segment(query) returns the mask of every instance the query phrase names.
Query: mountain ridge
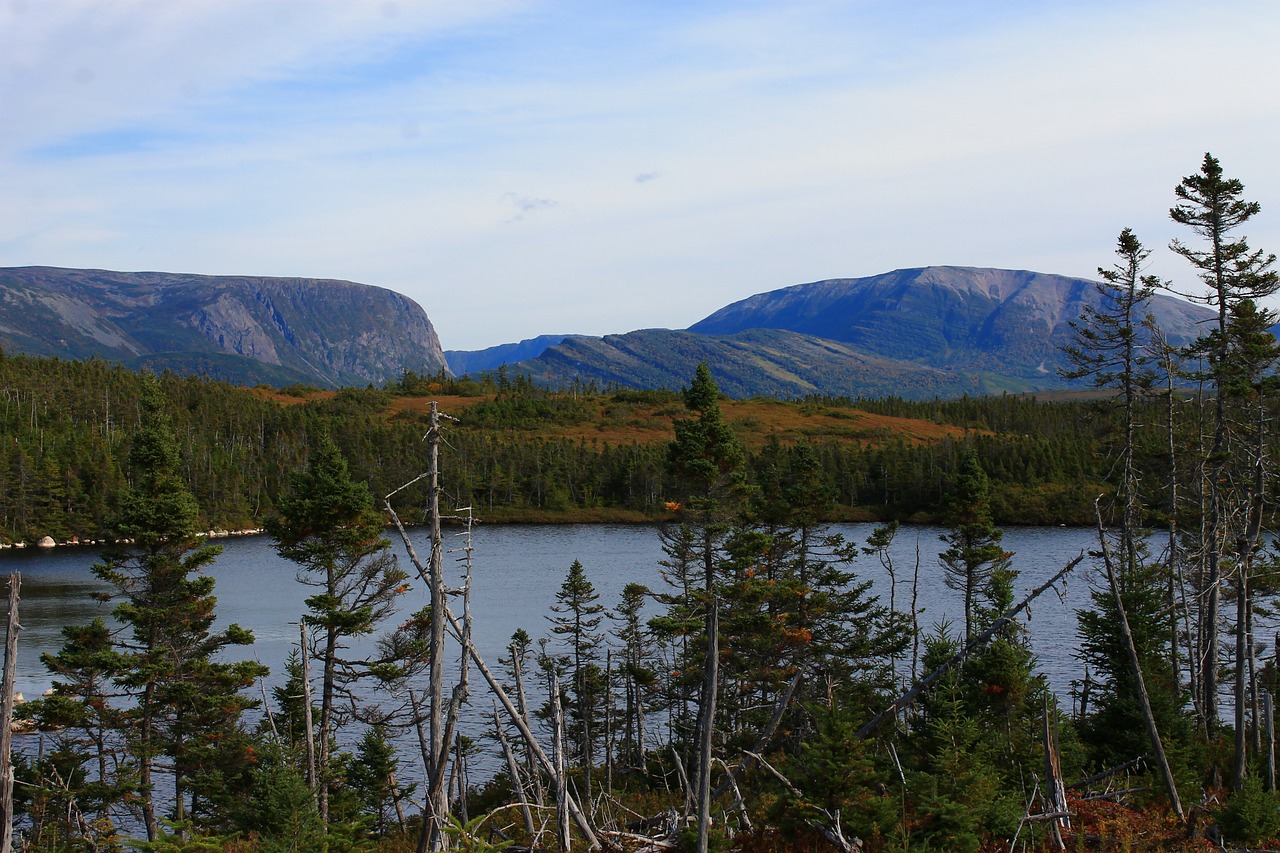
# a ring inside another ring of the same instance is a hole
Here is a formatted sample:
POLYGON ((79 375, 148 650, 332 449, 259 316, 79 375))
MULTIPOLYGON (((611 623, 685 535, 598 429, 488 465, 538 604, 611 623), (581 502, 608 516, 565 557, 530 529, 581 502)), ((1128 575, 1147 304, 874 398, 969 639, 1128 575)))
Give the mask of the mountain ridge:
MULTIPOLYGON (((582 382, 642 388, 682 388, 698 363, 707 360, 726 394, 736 397, 863 396, 940 397, 1007 392, 1035 392, 1074 387, 1059 375, 1067 363, 1061 347, 1072 340, 1071 322, 1100 301, 1095 281, 1032 271, 952 266, 906 268, 863 278, 824 279, 759 293, 726 305, 684 330, 646 329, 606 336, 544 335, 476 351, 444 351, 425 311, 409 297, 375 286, 330 279, 228 276, 37 267, 0 268, 0 348, 37 355, 108 359, 135 368, 202 374, 240 384, 383 385, 412 370, 420 375, 482 373, 509 364, 511 372, 555 388, 582 382)), ((1214 316, 1207 308, 1159 294, 1149 303, 1171 345, 1184 345, 1199 336, 1199 324, 1214 316)))
MULTIPOLYGON (((1098 306, 1101 298, 1093 280, 1030 271, 952 266, 906 268, 864 278, 823 280, 766 291, 729 304, 682 331, 663 337, 650 330, 561 343, 514 367, 536 381, 562 386, 578 380, 678 389, 699 360, 708 360, 723 391, 731 396, 775 395, 896 396, 919 398, 977 393, 1030 392, 1079 387, 1059 375, 1068 364, 1061 348, 1072 341, 1072 326, 1087 305, 1098 306), (677 382, 673 364, 685 371, 677 382), (742 344, 749 339, 755 348, 747 352, 742 344)), ((1214 316, 1207 308, 1165 295, 1156 295, 1149 305, 1172 345, 1184 345, 1199 336, 1199 324, 1214 316)))

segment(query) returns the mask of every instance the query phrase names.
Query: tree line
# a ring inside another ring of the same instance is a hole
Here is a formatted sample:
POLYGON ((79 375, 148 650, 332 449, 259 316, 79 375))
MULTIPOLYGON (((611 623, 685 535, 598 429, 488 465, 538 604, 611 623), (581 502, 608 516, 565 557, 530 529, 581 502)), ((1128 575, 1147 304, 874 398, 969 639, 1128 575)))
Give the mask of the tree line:
MULTIPOLYGON (((272 515, 293 471, 305 462, 309 447, 323 431, 333 437, 356 475, 381 495, 424 468, 426 412, 397 408, 396 400, 429 392, 484 395, 483 401, 458 408, 449 466, 442 470, 444 492, 458 505, 473 505, 490 517, 544 520, 589 518, 592 511, 616 512, 636 520, 661 518, 670 481, 662 441, 593 439, 594 426, 640 419, 666 430, 680 405, 670 392, 542 390, 522 379, 485 384, 409 374, 384 389, 346 389, 331 398, 286 405, 226 383, 165 373, 158 377, 175 432, 182 476, 198 501, 200 523, 207 529, 258 529, 272 515)), ((918 443, 887 432, 848 439, 819 438, 808 442, 836 494, 832 518, 937 518, 945 503, 947 486, 965 452, 977 452, 993 481, 996 517, 1003 523, 1083 523, 1090 518, 1089 502, 1104 480, 1098 452, 1109 428, 1089 403, 1049 403, 1004 396, 943 403, 825 399, 785 402, 796 410, 848 416, 859 411, 909 416, 967 428, 963 436, 918 443)), ((0 354, 0 543, 101 539, 129 481, 124 461, 141 422, 141 376, 109 363, 0 354)), ((745 450, 748 475, 796 451, 793 435, 745 450)))

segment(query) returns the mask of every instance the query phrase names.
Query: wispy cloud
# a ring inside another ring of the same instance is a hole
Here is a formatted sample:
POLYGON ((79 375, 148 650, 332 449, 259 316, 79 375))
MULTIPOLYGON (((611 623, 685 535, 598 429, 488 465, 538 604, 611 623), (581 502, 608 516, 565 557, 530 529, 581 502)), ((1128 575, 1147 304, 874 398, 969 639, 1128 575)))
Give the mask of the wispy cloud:
MULTIPOLYGON (((1272 93, 1280 10, 1258 0, 1212 10, 1190 2, 916 4, 765 0, 759 3, 593 4, 539 0, 360 2, 345 0, 27 0, 0 5, 0 262, 341 277, 392 287, 421 301, 450 347, 478 347, 553 329, 592 333, 691 323, 730 300, 795 282, 933 263, 1009 266, 1087 275, 1107 259, 1116 234, 1127 225, 1156 248, 1168 241, 1171 187, 1211 149, 1265 206, 1250 240, 1271 250, 1280 244, 1280 164, 1272 155, 1280 108, 1272 93), (1201 53, 1196 64, 1174 61, 1174 47, 1191 42, 1201 53), (1230 85, 1203 72, 1230 67, 1230 85)), ((1158 252, 1156 273, 1190 280, 1188 272, 1158 252)))
POLYGON ((509 223, 523 221, 527 215, 557 207, 558 202, 551 199, 530 197, 508 192, 503 197, 505 201, 515 208, 516 213, 505 221, 509 223))

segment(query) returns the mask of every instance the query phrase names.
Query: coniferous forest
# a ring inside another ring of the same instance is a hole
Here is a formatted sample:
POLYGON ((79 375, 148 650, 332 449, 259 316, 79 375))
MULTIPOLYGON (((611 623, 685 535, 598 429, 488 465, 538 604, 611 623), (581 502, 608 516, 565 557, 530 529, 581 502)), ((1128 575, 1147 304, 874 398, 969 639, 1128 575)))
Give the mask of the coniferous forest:
POLYGON ((1272 708, 1279 651, 1262 632, 1275 610, 1276 339, 1263 300, 1280 289, 1273 256, 1249 247, 1242 229, 1260 209, 1211 156, 1177 185, 1171 216, 1184 235, 1171 246, 1199 276, 1218 321, 1189 349, 1167 347, 1143 307, 1166 284, 1145 272, 1150 250, 1127 228, 1099 273, 1103 302, 1076 322, 1070 374, 1095 392, 1069 401, 1006 397, 920 403, 892 400, 725 401, 704 363, 682 394, 588 387, 552 392, 500 372, 476 381, 408 374, 383 389, 244 389, 190 377, 138 375, 109 364, 0 355, 0 542, 101 541, 93 573, 114 591, 114 619, 66 627, 61 651, 44 657, 57 689, 17 711, 41 736, 41 750, 14 754, 16 834, 28 850, 742 850, 1187 850, 1256 848, 1280 838, 1272 708), (504 657, 486 661, 470 643, 469 592, 444 587, 440 519, 461 505, 487 520, 630 520, 653 524, 664 553, 660 588, 632 584, 608 602, 572 553, 549 620, 514 634, 504 657), (223 661, 220 651, 254 642, 250 632, 218 620, 207 530, 262 528, 313 591, 281 687, 256 693, 263 666, 223 661), (1021 612, 1085 560, 1100 568, 1089 606, 1078 613, 1080 677, 1070 697, 1055 696, 1037 668, 1021 612), (947 626, 921 624, 907 567, 887 565, 893 589, 875 589, 856 572, 856 560, 886 560, 903 523, 933 521, 946 530, 940 568, 964 615, 947 626), (1021 523, 1090 525, 1098 546, 1021 598, 1018 558, 1002 545, 1002 526, 1021 523), (410 524, 427 525, 429 551, 399 564, 388 549, 410 524), (879 523, 863 543, 831 534, 830 522, 856 518, 879 523), (410 614, 399 603, 412 583, 430 590, 430 607, 410 614), (466 769, 481 751, 498 771, 472 781, 466 769), (487 727, 464 725, 465 707, 482 709, 487 727))

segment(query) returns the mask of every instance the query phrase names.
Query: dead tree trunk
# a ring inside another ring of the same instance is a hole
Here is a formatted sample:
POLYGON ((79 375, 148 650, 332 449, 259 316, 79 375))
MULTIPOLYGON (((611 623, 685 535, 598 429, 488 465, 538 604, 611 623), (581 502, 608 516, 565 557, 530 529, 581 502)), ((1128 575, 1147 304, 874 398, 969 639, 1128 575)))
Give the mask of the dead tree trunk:
MULTIPOLYGON (((305 732, 306 781, 319 811, 320 801, 315 738, 310 681, 310 650, 305 622, 300 622, 300 656, 303 706, 303 717, 305 732)), ((327 817, 321 811, 322 821, 327 817)))
MULTIPOLYGON (((449 746, 445 739, 444 722, 443 674, 445 630, 445 594, 439 501, 439 453, 440 423, 437 403, 430 402, 428 491, 429 497, 430 537, 429 581, 431 617, 429 639, 429 682, 428 703, 430 747, 434 761, 434 774, 442 774, 447 764, 445 756, 449 746)), ((443 831, 449 809, 447 788, 434 778, 431 786, 433 793, 427 803, 426 822, 430 850, 444 850, 448 844, 443 831)))
POLYGON ((1068 811, 1065 786, 1061 771, 1056 725, 1052 718, 1049 705, 1049 698, 1047 693, 1044 697, 1043 716, 1044 760, 1044 792, 1045 814, 1065 815, 1052 820, 1051 828, 1059 849, 1064 851, 1066 847, 1061 836, 1061 829, 1070 829, 1070 818, 1065 816, 1068 811))
POLYGON ((1266 786, 1266 790, 1274 792, 1276 787, 1275 737, 1274 728, 1274 710, 1270 691, 1260 691, 1262 703, 1262 715, 1261 726, 1263 733, 1262 754, 1264 761, 1264 782, 1266 786))
POLYGON ((1153 757, 1160 771, 1173 811, 1180 821, 1185 818, 1174 778, 1156 724, 1139 659, 1114 568, 1114 562, 1101 519, 1101 511, 1097 510, 1098 533, 1102 549, 1104 567, 1116 610, 1118 622, 1134 681, 1136 695, 1151 745, 1153 757))
MULTIPOLYGON (((468 642, 471 659, 510 718, 520 732, 526 744, 533 753, 539 765, 549 777, 555 775, 554 765, 543 750, 524 719, 518 712, 506 691, 489 668, 473 644, 468 642)), ((594 830, 588 818, 571 795, 566 796, 570 815, 590 847, 594 849, 600 846, 594 830)), ((453 613, 449 610, 446 602, 445 614, 454 637, 461 642, 464 634, 462 629, 453 613)))
POLYGON ((701 724, 699 728, 698 799, 698 836, 697 853, 707 853, 711 818, 711 783, 712 751, 716 717, 719 645, 718 640, 718 598, 712 593, 707 621, 707 653, 702 690, 701 724))
POLYGON ((553 669, 551 676, 551 706, 553 733, 553 760, 554 773, 552 779, 556 803, 557 842, 561 851, 569 853, 571 845, 569 809, 569 795, 565 757, 565 730, 562 705, 560 699, 560 687, 558 678, 553 669))
POLYGON ((1077 566, 1084 558, 1083 554, 1071 561, 1062 569, 1030 593, 1016 606, 1003 615, 984 631, 972 639, 960 650, 900 697, 889 707, 861 727, 855 735, 859 739, 864 739, 872 733, 887 719, 894 717, 913 702, 919 695, 927 690, 951 668, 962 660, 974 650, 987 642, 1040 595, 1077 566))
POLYGON ((11 757, 12 722, 15 696, 14 692, 16 677, 18 635, 21 629, 19 621, 19 606, 20 574, 14 571, 9 578, 9 589, 7 627, 3 676, 3 695, 0 699, 0 853, 12 853, 14 816, 13 805, 14 774, 11 757))
POLYGON ((517 759, 502 726, 495 701, 493 709, 493 718, 496 735, 501 745, 511 781, 512 794, 519 804, 530 846, 536 843, 537 830, 517 759))
POLYGON ((1250 555, 1242 552, 1236 570, 1235 674, 1233 687, 1234 703, 1234 754, 1232 778, 1232 790, 1238 792, 1243 789, 1247 772, 1248 752, 1248 737, 1247 696, 1250 653, 1248 646, 1249 573, 1250 555))

